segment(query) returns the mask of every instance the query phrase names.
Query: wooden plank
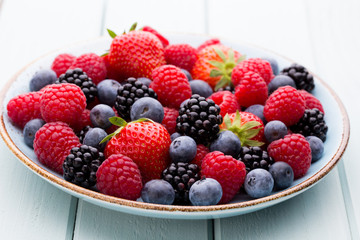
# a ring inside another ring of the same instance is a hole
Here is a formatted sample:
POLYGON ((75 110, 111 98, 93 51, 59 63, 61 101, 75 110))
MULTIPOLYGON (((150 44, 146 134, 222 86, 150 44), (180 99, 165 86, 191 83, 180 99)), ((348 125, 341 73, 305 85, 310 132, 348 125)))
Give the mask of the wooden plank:
MULTIPOLYGON (((1 88, 8 79, 26 64, 47 52, 75 42, 98 36, 100 31, 100 20, 102 5, 102 1, 73 1, 69 0, 59 1, 36 0, 32 1, 20 0, 16 1, 3 1, 0 17, 0 69, 1 75, 0 84, 1 88), (86 5, 85 18, 80 10, 86 5)), ((20 163, 1 140, 0 143, 0 151, 2 155, 0 166, 3 171, 0 175, 0 229, 0 239, 72 239, 77 203, 77 199, 51 185, 30 171, 20 163)))

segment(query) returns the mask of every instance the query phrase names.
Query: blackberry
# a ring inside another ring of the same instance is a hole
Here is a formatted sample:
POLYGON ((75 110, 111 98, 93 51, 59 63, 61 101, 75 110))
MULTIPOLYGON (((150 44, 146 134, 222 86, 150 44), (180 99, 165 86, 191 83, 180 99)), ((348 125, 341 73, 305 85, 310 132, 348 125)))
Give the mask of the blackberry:
POLYGON ((254 169, 259 168, 266 169, 264 170, 269 170, 269 168, 274 162, 274 160, 270 157, 266 151, 264 151, 259 147, 242 147, 240 151, 239 158, 238 160, 242 161, 245 165, 246 167, 246 171, 249 172, 254 169))
POLYGON ((235 88, 232 86, 228 86, 230 85, 217 89, 219 90, 216 90, 216 92, 223 91, 229 91, 234 94, 235 94, 235 88))
POLYGON ((306 109, 304 114, 302 118, 300 119, 298 123, 290 127, 291 131, 295 133, 299 133, 306 137, 309 136, 315 136, 319 138, 324 142, 325 142, 328 129, 328 127, 324 119, 324 114, 316 108, 312 109, 306 109))
POLYGON ((96 184, 96 173, 99 167, 104 160, 104 154, 96 149, 90 146, 84 145, 79 146, 81 147, 76 147, 72 148, 69 154, 64 161, 63 166, 63 171, 64 171, 63 175, 65 180, 86 188, 90 188, 96 184))
POLYGON ((80 143, 83 143, 84 138, 86 134, 92 127, 88 125, 84 127, 77 135, 80 141, 80 143))
POLYGON ((66 71, 66 73, 60 75, 57 81, 56 82, 57 84, 62 83, 70 83, 75 84, 80 87, 86 97, 87 104, 88 104, 94 101, 96 96, 97 96, 97 88, 90 77, 88 77, 86 73, 81 70, 83 69, 77 68, 73 69, 70 69, 66 71))
POLYGON ((131 108, 135 101, 143 97, 151 97, 155 99, 157 99, 157 95, 154 91, 154 90, 146 86, 145 84, 138 80, 134 78, 128 78, 126 82, 118 88, 117 95, 115 103, 115 108, 120 116, 126 120, 130 120, 130 112, 131 108))
POLYGON ((181 205, 190 205, 189 195, 189 191, 191 187, 196 181, 200 179, 200 170, 198 166, 199 165, 180 162, 176 163, 171 163, 171 165, 163 171, 162 175, 162 179, 170 183, 175 191, 175 199, 174 204, 181 205))
POLYGON ((301 65, 295 63, 288 67, 282 70, 280 74, 285 75, 291 77, 294 81, 296 85, 297 89, 303 89, 309 92, 310 92, 315 88, 313 76, 309 73, 307 69, 301 65))
POLYGON ((219 125, 222 123, 223 119, 220 113, 220 107, 215 104, 213 100, 207 100, 203 97, 195 93, 179 110, 179 115, 177 119, 176 131, 180 133, 191 137, 197 142, 205 145, 211 142, 217 138, 217 135, 220 130, 219 125))

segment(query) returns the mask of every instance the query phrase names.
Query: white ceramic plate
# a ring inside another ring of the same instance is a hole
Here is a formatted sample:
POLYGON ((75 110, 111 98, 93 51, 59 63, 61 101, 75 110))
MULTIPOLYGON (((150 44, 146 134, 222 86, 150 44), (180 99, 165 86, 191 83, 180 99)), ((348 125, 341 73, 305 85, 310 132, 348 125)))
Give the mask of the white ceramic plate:
MULTIPOLYGON (((295 196, 311 187, 329 173, 340 159, 347 145, 349 137, 349 121, 342 103, 333 91, 324 82, 315 76, 315 89, 312 93, 322 102, 325 112, 325 119, 329 128, 323 157, 312 165, 305 176, 294 181, 291 187, 279 192, 275 192, 270 196, 258 199, 252 199, 244 194, 239 194, 230 203, 222 205, 200 207, 190 206, 170 206, 144 203, 139 201, 132 201, 109 196, 77 186, 64 180, 62 176, 39 163, 32 149, 26 146, 23 140, 22 131, 12 125, 6 111, 6 105, 12 97, 29 91, 29 82, 34 73, 39 70, 49 68, 55 56, 61 53, 71 53, 75 55, 91 52, 102 54, 110 47, 111 38, 100 38, 69 47, 49 54, 28 65, 12 78, 4 88, 1 95, 1 113, 0 132, 6 144, 21 161, 35 173, 55 186, 72 195, 97 205, 127 213, 161 218, 192 219, 221 218, 243 214, 271 206, 295 196)), ((292 61, 266 50, 244 44, 223 40, 224 44, 249 57, 271 57, 277 59, 280 70, 290 65, 292 61)), ((171 43, 188 43, 196 47, 209 38, 208 36, 178 34, 166 36, 171 43)))

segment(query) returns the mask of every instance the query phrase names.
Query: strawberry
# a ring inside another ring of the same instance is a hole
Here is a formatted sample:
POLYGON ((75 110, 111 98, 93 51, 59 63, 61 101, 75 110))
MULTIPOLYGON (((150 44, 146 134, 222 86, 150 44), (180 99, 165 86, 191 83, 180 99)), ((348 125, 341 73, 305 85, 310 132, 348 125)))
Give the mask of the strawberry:
POLYGON ((217 45, 221 44, 220 40, 217 38, 212 38, 210 39, 209 39, 204 42, 200 45, 198 46, 197 51, 199 52, 206 47, 213 45, 217 45))
POLYGON ((149 32, 155 35, 161 42, 164 48, 165 48, 169 45, 169 41, 157 31, 149 26, 145 26, 141 29, 144 31, 149 32))
POLYGON ((240 106, 244 107, 248 107, 255 104, 259 104, 264 105, 268 96, 268 88, 266 83, 260 75, 254 72, 250 71, 244 74, 240 82, 241 83, 237 85, 235 89, 235 95, 240 106))
POLYGON ((115 80, 119 82, 121 82, 125 80, 119 72, 111 66, 110 67, 109 59, 109 55, 107 54, 102 56, 101 56, 104 62, 106 67, 106 71, 107 73, 106 79, 111 79, 115 80))
POLYGON ((260 58, 250 58, 241 62, 235 67, 234 68, 232 72, 231 79, 232 83, 236 86, 240 83, 245 73, 246 73, 250 71, 258 73, 264 80, 268 85, 270 82, 274 77, 274 75, 271 66, 269 62, 260 58))
POLYGON ((131 158, 138 166, 144 181, 146 182, 152 179, 157 179, 161 177, 162 171, 166 168, 169 163, 169 149, 171 142, 170 136, 165 127, 158 123, 150 121, 144 121, 144 119, 128 123, 124 120, 118 117, 113 117, 109 119, 114 125, 120 126, 120 128, 112 134, 108 135, 109 136, 102 141, 104 142, 110 138, 111 139, 106 146, 105 151, 105 156, 108 157, 114 154, 119 154, 119 153, 131 158))
POLYGON ((267 149, 269 156, 273 158, 275 162, 280 161, 288 163, 292 168, 294 172, 294 178, 296 179, 304 176, 310 167, 311 163, 311 151, 310 144, 306 140, 304 136, 300 134, 288 134, 284 138, 277 140, 273 141, 268 147, 267 149))
POLYGON ((108 60, 111 68, 122 75, 122 79, 126 79, 130 77, 144 77, 151 78, 151 74, 154 69, 165 64, 164 47, 158 38, 153 34, 147 31, 133 30, 128 33, 116 36, 112 31, 108 31, 113 38, 110 48, 108 60))
POLYGON ((239 137, 242 146, 262 146, 265 140, 264 135, 264 125, 260 118, 253 114, 252 113, 235 111, 237 113, 226 114, 223 122, 220 126, 220 130, 229 130, 235 133, 239 137))
POLYGON ((239 61, 243 60, 243 58, 239 52, 235 51, 230 48, 220 44, 216 45, 211 45, 204 48, 198 53, 198 60, 196 61, 191 73, 193 79, 200 79, 206 81, 210 86, 216 90, 227 85, 231 84, 231 74, 232 70, 239 61))
POLYGON ((214 93, 207 99, 210 99, 214 101, 220 108, 220 114, 223 118, 227 113, 231 113, 235 112, 240 109, 240 107, 234 94, 233 94, 229 91, 219 91, 214 93))
POLYGON ((174 45, 170 45, 165 48, 165 57, 167 64, 171 64, 188 71, 191 72, 192 69, 198 57, 197 56, 197 50, 193 47, 188 44, 172 44, 174 45))
POLYGON ((171 65, 164 65, 155 69, 152 73, 152 77, 153 81, 151 82, 150 86, 156 93, 158 97, 159 102, 164 106, 172 108, 178 109, 183 101, 191 97, 191 90, 190 85, 185 74, 178 67, 171 65))
POLYGON ((218 151, 214 151, 209 153, 203 158, 201 168, 201 176, 204 177, 212 178, 218 181, 222 187, 223 193, 222 197, 219 203, 222 204, 226 203, 232 200, 243 184, 245 180, 246 173, 245 164, 241 161, 236 160, 232 156, 228 155, 224 155, 223 153, 218 151))

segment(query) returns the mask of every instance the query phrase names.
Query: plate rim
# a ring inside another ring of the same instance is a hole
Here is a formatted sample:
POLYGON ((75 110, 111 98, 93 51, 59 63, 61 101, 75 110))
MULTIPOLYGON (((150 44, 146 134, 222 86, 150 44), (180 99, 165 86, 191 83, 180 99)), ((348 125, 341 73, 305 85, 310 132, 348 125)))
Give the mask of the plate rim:
MULTIPOLYGON (((302 182, 292 187, 265 197, 241 202, 207 206, 189 206, 167 205, 156 204, 130 200, 115 197, 81 187, 67 181, 53 174, 43 167, 35 163, 20 150, 12 140, 5 126, 4 117, 5 112, 3 106, 6 94, 9 89, 18 76, 26 70, 30 66, 38 61, 59 51, 59 50, 68 48, 72 46, 79 46, 87 42, 91 42, 103 40, 104 36, 83 41, 78 42, 50 52, 35 59, 23 67, 9 79, 3 87, 0 93, 0 112, 1 116, 0 125, 0 134, 5 143, 15 156, 26 166, 35 173, 46 180, 59 185, 64 188, 77 195, 88 197, 106 202, 106 203, 147 210, 154 210, 164 212, 179 212, 184 213, 188 212, 197 213, 215 212, 234 209, 242 209, 248 207, 252 207, 280 199, 293 194, 300 193, 307 188, 312 186, 327 175, 336 165, 340 160, 345 151, 349 141, 350 135, 350 124, 348 115, 342 102, 333 89, 323 80, 317 75, 309 71, 324 87, 332 95, 338 106, 342 116, 342 136, 340 144, 331 159, 318 171, 310 177, 302 182)), ((287 60, 293 63, 293 60, 266 48, 249 43, 245 43, 237 40, 231 41, 242 45, 260 49, 287 60)), ((186 35, 213 37, 209 35, 193 34, 186 35)), ((176 34, 185 35, 180 33, 176 34)), ((223 39, 228 41, 228 39, 223 39)))

